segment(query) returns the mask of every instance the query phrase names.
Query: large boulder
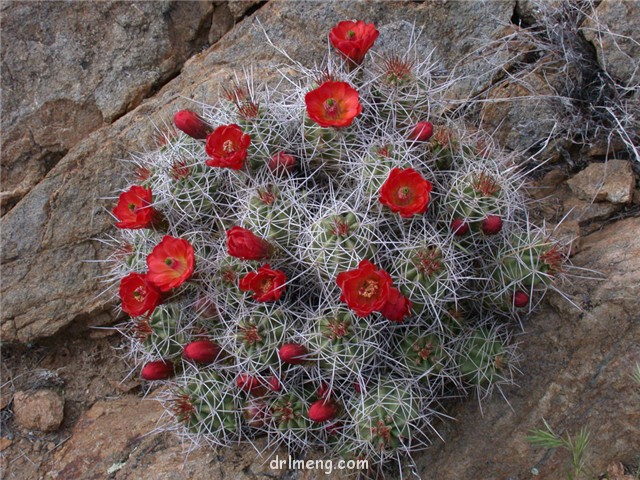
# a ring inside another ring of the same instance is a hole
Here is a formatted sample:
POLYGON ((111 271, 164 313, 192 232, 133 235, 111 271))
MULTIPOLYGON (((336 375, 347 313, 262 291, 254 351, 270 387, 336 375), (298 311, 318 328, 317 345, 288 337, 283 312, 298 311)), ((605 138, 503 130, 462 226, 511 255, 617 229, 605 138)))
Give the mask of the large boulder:
POLYGON ((533 446, 524 439, 532 429, 542 429, 544 418, 557 433, 574 436, 584 427, 591 433, 592 448, 587 451, 587 462, 592 472, 604 472, 611 461, 633 464, 640 449, 640 412, 637 407, 638 384, 632 378, 640 359, 640 324, 636 313, 640 310, 640 218, 629 218, 610 225, 598 232, 583 238, 582 250, 573 259, 576 266, 588 269, 572 272, 580 277, 563 286, 568 296, 552 295, 551 306, 547 305, 525 324, 526 333, 521 338, 521 373, 516 379, 518 386, 507 389, 504 398, 497 394, 480 408, 467 403, 447 412, 458 418, 458 422, 447 422, 441 431, 445 443, 439 442, 418 458, 419 471, 426 478, 530 478, 532 468, 537 469, 541 478, 564 478, 569 458, 561 449, 549 450, 533 446))
MULTIPOLYGON (((303 64, 311 65, 325 54, 327 30, 344 18, 360 18, 378 24, 388 32, 407 33, 413 23, 423 30, 423 44, 436 48, 435 54, 445 68, 453 68, 486 37, 491 37, 511 17, 514 3, 497 0, 476 4, 465 2, 422 3, 386 2, 270 2, 258 10, 259 24, 255 18, 242 21, 211 48, 188 61, 179 76, 167 84, 153 97, 122 117, 78 141, 1 221, 3 279, 1 332, 3 340, 26 342, 54 334, 75 320, 88 320, 107 307, 111 294, 100 295, 106 287, 98 278, 104 271, 93 259, 105 257, 109 250, 96 238, 104 238, 113 222, 108 210, 114 205, 113 192, 124 185, 125 165, 119 160, 127 158, 129 153, 151 147, 157 126, 169 121, 176 110, 187 107, 198 108, 188 100, 213 102, 220 88, 228 83, 234 71, 253 65, 257 79, 267 79, 286 59, 265 41, 265 32, 273 42, 303 64)), ((117 89, 130 76, 147 78, 143 68, 122 66, 121 78, 102 72, 109 79, 102 88, 113 95, 123 97, 118 105, 86 92, 77 96, 93 105, 98 117, 113 119, 138 100, 136 94, 127 94, 117 89)), ((19 168, 38 168, 43 148, 25 157, 6 151, 7 175, 19 168)), ((19 100, 12 100, 14 122, 27 121, 19 100)), ((392 49, 405 43, 399 35, 381 42, 381 46, 392 49)), ((126 25, 147 25, 139 13, 130 13, 126 25)), ((118 48, 135 48, 117 37, 118 48)), ((473 63, 469 74, 479 74, 480 65, 473 63)), ((76 55, 99 55, 93 51, 76 55)), ((148 30, 144 36, 153 36, 148 30)))
POLYGON ((638 29, 638 18, 640 18, 640 3, 635 0, 602 0, 590 16, 586 18, 582 25, 582 31, 586 39, 594 44, 596 51, 598 62, 604 71, 625 86, 631 87, 640 85, 640 33, 638 29))
POLYGON ((7 211, 47 174, 73 146, 93 131, 113 121, 136 106, 155 89, 177 74, 185 61, 207 43, 213 10, 212 3, 203 0, 192 2, 165 2, 158 4, 147 2, 38 2, 26 1, 4 2, 2 8, 2 30, 3 34, 2 65, 3 114, 2 119, 2 211, 7 211))

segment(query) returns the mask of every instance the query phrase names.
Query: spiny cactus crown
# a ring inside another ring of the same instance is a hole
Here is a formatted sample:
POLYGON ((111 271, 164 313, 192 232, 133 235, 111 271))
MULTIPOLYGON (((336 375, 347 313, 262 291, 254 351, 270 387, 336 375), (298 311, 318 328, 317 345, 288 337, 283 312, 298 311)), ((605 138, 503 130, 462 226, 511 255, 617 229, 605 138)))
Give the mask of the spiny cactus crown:
POLYGON ((512 155, 498 149, 487 135, 465 129, 463 119, 446 118, 448 82, 437 77, 431 60, 421 60, 415 47, 405 52, 360 52, 372 46, 378 30, 361 22, 344 22, 354 34, 342 39, 337 26, 330 37, 339 55, 330 57, 321 69, 294 65, 300 75, 288 79, 289 89, 255 89, 252 78, 232 82, 218 103, 199 112, 181 111, 174 119, 178 130, 166 132, 158 149, 134 157, 138 168, 137 189, 123 192, 114 211, 123 236, 110 260, 113 283, 118 284, 123 311, 132 316, 121 328, 130 339, 131 354, 138 366, 163 361, 145 377, 168 384, 163 399, 181 433, 196 442, 226 445, 265 434, 270 442, 302 450, 315 446, 348 458, 367 458, 377 465, 428 445, 442 399, 475 391, 480 398, 513 379, 514 353, 511 329, 564 274, 564 248, 530 222, 521 190, 524 181, 512 155))

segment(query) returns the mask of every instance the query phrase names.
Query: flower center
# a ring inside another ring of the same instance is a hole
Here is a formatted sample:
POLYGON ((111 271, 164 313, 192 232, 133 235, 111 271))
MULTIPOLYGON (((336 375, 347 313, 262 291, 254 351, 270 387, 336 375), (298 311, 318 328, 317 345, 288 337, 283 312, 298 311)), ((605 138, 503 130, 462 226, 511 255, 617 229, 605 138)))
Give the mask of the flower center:
POLYGON ((331 98, 329 98, 324 102, 324 106, 325 114, 329 117, 337 117, 339 113, 338 103, 337 103, 335 99, 331 98))
POLYGON ((270 278, 264 278, 257 287, 260 293, 265 293, 270 291, 273 287, 273 280, 270 278))
POLYGON ((332 320, 328 326, 331 333, 330 338, 335 339, 345 336, 347 333, 347 327, 344 322, 337 320, 332 320))
POLYGON ((399 200, 403 201, 410 200, 412 196, 412 192, 410 188, 407 186, 402 186, 398 191, 397 196, 399 200))
POLYGON ((271 205, 275 202, 276 198, 276 197, 271 191, 265 190, 259 190, 258 194, 260 201, 266 205, 271 205))
POLYGON ((141 286, 137 288, 133 291, 133 296, 136 301, 141 302, 144 300, 145 296, 145 292, 144 288, 141 286))
POLYGON ((345 36, 347 40, 353 40, 356 35, 356 33, 352 30, 350 30, 346 32, 346 36, 345 36))
POLYGON ((235 146, 233 141, 231 140, 227 140, 223 143, 222 148, 225 153, 231 153, 235 152, 235 146))
POLYGON ((373 297, 378 293, 379 289, 379 285, 377 281, 373 279, 367 279, 362 285, 358 291, 358 294, 363 297, 369 299, 373 297))
POLYGON ((380 442, 381 446, 387 445, 390 443, 391 435, 391 427, 386 425, 383 420, 379 420, 377 427, 371 427, 371 431, 372 435, 380 437, 380 442))
POLYGON ((432 353, 433 347, 434 346, 430 343, 425 344, 422 348, 416 347, 418 356, 424 361, 428 360, 432 353))
POLYGON ((164 261, 165 265, 174 270, 175 270, 179 267, 180 263, 175 259, 171 257, 167 257, 164 261))
POLYGON ((135 204, 131 203, 129 205, 128 203, 128 208, 130 211, 135 213, 137 206, 135 204))
POLYGON ((243 332, 244 340, 247 344, 252 345, 262 340, 258 332, 258 330, 256 326, 252 326, 247 328, 243 329, 243 332))

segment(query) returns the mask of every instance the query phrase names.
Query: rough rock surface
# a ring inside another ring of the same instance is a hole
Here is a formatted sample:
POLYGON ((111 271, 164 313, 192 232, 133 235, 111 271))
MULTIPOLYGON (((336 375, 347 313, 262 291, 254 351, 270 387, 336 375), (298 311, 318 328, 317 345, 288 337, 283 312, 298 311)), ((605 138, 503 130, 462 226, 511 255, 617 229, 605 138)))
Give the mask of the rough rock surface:
POLYGON ((637 315, 640 307, 640 218, 628 218, 584 238, 581 252, 572 259, 576 266, 597 270, 603 275, 590 274, 598 279, 588 280, 580 279, 565 287, 573 305, 559 295, 552 296, 552 307, 548 306, 532 317, 525 326, 526 332, 521 338, 521 374, 517 378, 518 386, 505 390, 508 405, 499 394, 483 404, 482 410, 467 403, 449 411, 459 421, 446 423, 441 430, 445 443, 439 443, 418 458, 419 471, 423 478, 456 479, 466 478, 563 479, 568 456, 560 450, 547 450, 529 445, 524 439, 532 428, 543 428, 542 419, 547 420, 556 433, 576 435, 583 425, 591 432, 592 445, 586 458, 594 472, 604 472, 610 460, 615 459, 634 466, 640 447, 640 412, 637 408, 639 388, 632 378, 633 370, 640 361, 640 326, 637 315), (539 476, 531 477, 531 468, 538 468, 539 476))
POLYGON ((2 203, 4 212, 22 198, 74 145, 96 129, 111 122, 136 106, 155 88, 177 74, 185 61, 206 43, 212 19, 212 3, 203 0, 190 2, 165 2, 158 4, 150 2, 36 2, 28 1, 2 2, 2 29, 3 33, 2 68, 3 108, 2 123, 2 203))
POLYGON ((33 392, 26 392, 22 391, 16 392, 13 398, 13 409, 16 422, 22 427, 28 430, 37 430, 43 432, 49 432, 57 430, 63 421, 64 415, 64 398, 57 393, 51 390, 40 390, 33 392))
MULTIPOLYGON (((76 478, 86 480, 100 480, 111 475, 120 480, 130 480, 142 478, 170 480, 217 478, 251 479, 263 477, 268 478, 293 478, 318 478, 313 474, 307 477, 304 471, 294 472, 285 467, 278 469, 271 469, 271 460, 287 459, 287 452, 281 449, 274 451, 269 450, 261 457, 253 449, 242 446, 216 451, 204 448, 187 454, 177 438, 171 435, 147 435, 159 424, 163 411, 160 403, 151 399, 142 400, 134 396, 127 396, 114 401, 99 401, 82 416, 74 427, 71 438, 53 457, 47 466, 46 478, 57 479, 76 478)), ((265 449, 267 443, 258 439, 256 448, 265 449)), ((338 472, 332 472, 331 478, 346 478, 338 472)))
POLYGON ((582 200, 599 202, 606 201, 615 204, 626 204, 632 201, 636 182, 630 161, 620 160, 610 160, 604 163, 592 163, 568 181, 568 184, 574 193, 582 200))
POLYGON ((557 93, 549 84, 545 73, 530 72, 522 76, 506 81, 492 88, 488 95, 487 101, 482 110, 482 125, 485 130, 494 132, 495 138, 500 144, 516 151, 525 151, 533 147, 540 147, 549 139, 554 137, 555 131, 561 127, 559 120, 563 107, 559 98, 553 98, 557 93))
MULTIPOLYGON (((55 333, 75 320, 86 320, 105 308, 109 295, 96 297, 105 287, 95 279, 102 273, 99 264, 81 261, 104 257, 107 249, 92 239, 103 235, 110 227, 112 220, 107 210, 113 206, 113 190, 124 185, 123 165, 119 160, 150 145, 154 135, 154 125, 162 125, 178 109, 190 106, 188 99, 211 101, 216 98, 220 87, 232 77, 232 70, 248 66, 246 52, 250 50, 257 78, 267 78, 284 58, 264 41, 264 35, 254 22, 245 20, 207 51, 187 62, 180 76, 169 83, 154 97, 110 125, 96 131, 75 145, 37 185, 1 220, 3 249, 2 320, 0 332, 5 340, 26 342, 55 333)), ((300 4, 269 2, 258 11, 262 25, 273 42, 282 47, 296 60, 309 65, 324 54, 327 30, 344 18, 363 18, 381 25, 389 32, 409 31, 410 21, 424 27, 424 41, 436 48, 444 65, 451 69, 466 54, 477 39, 489 36, 511 17, 514 2, 497 1, 475 4, 469 2, 419 3, 369 2, 306 2, 300 4)), ((397 40, 387 40, 386 45, 391 48, 397 40)))
POLYGON ((586 39, 594 44, 600 66, 610 75, 627 86, 640 85, 640 33, 638 29, 638 19, 640 15, 640 3, 634 0, 603 0, 596 9, 592 18, 588 18, 583 22, 582 31, 586 39))

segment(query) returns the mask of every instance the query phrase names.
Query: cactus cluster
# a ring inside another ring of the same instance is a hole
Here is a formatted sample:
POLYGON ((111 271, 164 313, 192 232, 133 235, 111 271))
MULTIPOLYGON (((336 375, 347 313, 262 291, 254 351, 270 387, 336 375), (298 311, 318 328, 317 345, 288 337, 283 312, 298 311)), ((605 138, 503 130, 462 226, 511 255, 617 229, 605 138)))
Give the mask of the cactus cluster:
POLYGON ((370 459, 372 468, 429 445, 443 399, 476 392, 480 399, 511 379, 515 366, 512 331, 549 288, 555 288, 565 269, 565 250, 541 229, 530 223, 521 189, 524 180, 513 159, 479 132, 468 132, 462 122, 434 113, 446 111, 446 91, 434 76, 431 60, 420 60, 418 52, 368 52, 379 33, 372 24, 341 22, 329 35, 338 53, 317 70, 295 65, 299 73, 286 91, 255 88, 251 77, 228 86, 218 103, 199 112, 182 111, 175 115, 176 129, 165 133, 157 149, 136 156, 137 178, 120 196, 114 213, 123 237, 110 259, 114 284, 118 284, 123 311, 132 317, 122 327, 144 379, 166 383, 164 401, 179 431, 197 443, 226 445, 264 436, 293 450, 323 449, 338 457, 370 459))

